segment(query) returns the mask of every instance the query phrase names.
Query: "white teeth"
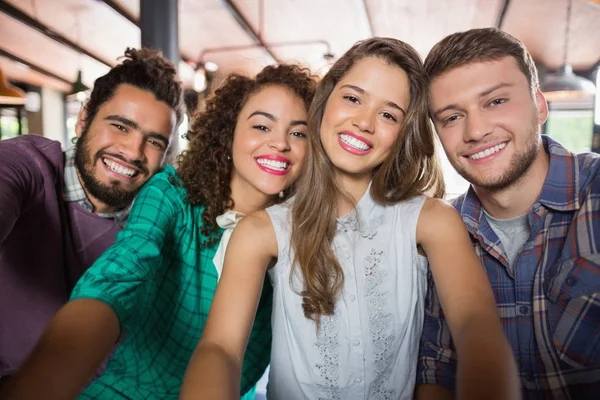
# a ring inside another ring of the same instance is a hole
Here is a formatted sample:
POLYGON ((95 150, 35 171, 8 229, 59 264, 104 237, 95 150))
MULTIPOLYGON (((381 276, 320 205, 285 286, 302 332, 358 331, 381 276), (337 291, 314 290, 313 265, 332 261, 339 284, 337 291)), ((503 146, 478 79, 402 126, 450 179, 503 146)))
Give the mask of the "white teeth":
POLYGON ((258 158, 257 161, 258 163, 271 169, 282 171, 286 170, 289 167, 290 163, 286 162, 279 161, 261 158, 258 158))
POLYGON ((349 135, 344 134, 340 134, 340 137, 344 143, 355 148, 359 150, 365 151, 370 149, 371 147, 364 142, 353 137, 349 135))
POLYGON ((483 151, 470 155, 469 158, 476 160, 490 155, 493 154, 506 147, 506 143, 502 143, 487 149, 483 151))
POLYGON ((132 169, 124 167, 119 164, 112 161, 106 159, 102 159, 103 163, 108 166, 110 170, 121 175, 129 178, 136 174, 136 171, 132 169))

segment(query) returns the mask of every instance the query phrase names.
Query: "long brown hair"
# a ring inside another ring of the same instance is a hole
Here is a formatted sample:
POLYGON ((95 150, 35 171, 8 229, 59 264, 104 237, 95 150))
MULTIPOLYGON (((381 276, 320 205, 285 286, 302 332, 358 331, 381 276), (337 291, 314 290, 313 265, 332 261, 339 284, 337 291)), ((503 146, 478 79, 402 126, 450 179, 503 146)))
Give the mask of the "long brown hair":
MULTIPOLYGON (((208 236, 219 231, 215 218, 234 206, 230 186, 233 169, 232 150, 234 132, 239 114, 250 96, 267 86, 278 85, 289 89, 301 99, 308 110, 316 88, 316 81, 308 69, 297 66, 298 65, 267 66, 253 79, 237 74, 230 75, 212 97, 207 100, 205 110, 197 112, 193 117, 187 137, 190 141, 188 149, 177 157, 178 166, 177 171, 187 192, 187 201, 193 205, 204 204, 202 234, 208 236)), ((216 242, 209 240, 209 244, 216 242)))
POLYGON ((307 158, 297 186, 297 192, 292 211, 292 234, 291 241, 294 252, 294 268, 299 268, 303 279, 303 315, 319 324, 321 315, 333 315, 336 299, 343 285, 344 278, 342 269, 332 250, 332 243, 336 228, 336 207, 338 196, 350 197, 337 185, 335 168, 325 151, 320 139, 320 130, 325 108, 330 95, 337 84, 359 60, 369 57, 376 57, 405 71, 410 83, 410 104, 400 132, 387 159, 373 171, 371 194, 379 204, 394 204, 421 194, 429 193, 436 197, 443 197, 444 185, 435 150, 434 134, 428 116, 426 85, 422 60, 416 51, 406 43, 390 38, 373 38, 357 43, 335 63, 319 84, 308 115, 308 145, 307 158))

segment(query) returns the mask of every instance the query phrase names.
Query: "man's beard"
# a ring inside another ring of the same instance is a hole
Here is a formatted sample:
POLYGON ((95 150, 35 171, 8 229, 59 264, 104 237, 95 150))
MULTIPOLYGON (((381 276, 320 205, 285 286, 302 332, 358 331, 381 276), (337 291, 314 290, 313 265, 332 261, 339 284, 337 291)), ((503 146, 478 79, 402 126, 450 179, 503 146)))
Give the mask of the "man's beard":
POLYGON ((540 128, 537 118, 526 134, 527 138, 525 143, 526 147, 524 151, 514 154, 506 171, 500 177, 492 178, 478 177, 466 171, 466 169, 459 164, 453 161, 451 163, 457 172, 465 179, 474 186, 489 191, 496 192, 507 188, 515 184, 529 169, 535 160, 537 156, 540 146, 539 135, 540 128))
MULTIPOLYGON (((89 194, 101 202, 116 210, 121 210, 129 206, 133 201, 139 189, 129 190, 122 188, 121 183, 117 180, 112 181, 108 186, 97 179, 94 174, 94 167, 102 156, 110 153, 98 151, 92 159, 89 147, 88 131, 85 130, 76 145, 74 162, 83 185, 89 194)), ((112 157, 134 165, 140 170, 139 174, 143 174, 147 171, 138 161, 132 162, 119 155, 109 154, 112 157)))

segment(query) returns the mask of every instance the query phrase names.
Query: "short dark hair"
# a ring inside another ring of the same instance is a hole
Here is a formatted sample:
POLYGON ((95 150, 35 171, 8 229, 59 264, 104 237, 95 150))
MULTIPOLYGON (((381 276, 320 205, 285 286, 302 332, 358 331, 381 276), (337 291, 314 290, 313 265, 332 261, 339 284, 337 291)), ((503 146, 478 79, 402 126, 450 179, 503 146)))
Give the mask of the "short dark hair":
POLYGON ((164 58, 159 51, 146 48, 139 49, 127 48, 124 54, 122 63, 114 67, 106 74, 96 79, 90 98, 86 105, 86 114, 84 134, 91 124, 101 106, 112 98, 120 85, 125 84, 133 86, 153 94, 156 99, 165 103, 176 112, 177 121, 176 126, 181 122, 184 113, 183 90, 181 83, 177 78, 177 71, 173 63, 164 58))
POLYGON ((537 90, 539 83, 537 68, 530 54, 523 43, 509 34, 496 28, 480 28, 452 34, 439 41, 430 51, 424 62, 425 71, 430 82, 437 77, 457 67, 476 62, 494 61, 509 56, 514 58, 519 68, 527 78, 532 94, 537 90))

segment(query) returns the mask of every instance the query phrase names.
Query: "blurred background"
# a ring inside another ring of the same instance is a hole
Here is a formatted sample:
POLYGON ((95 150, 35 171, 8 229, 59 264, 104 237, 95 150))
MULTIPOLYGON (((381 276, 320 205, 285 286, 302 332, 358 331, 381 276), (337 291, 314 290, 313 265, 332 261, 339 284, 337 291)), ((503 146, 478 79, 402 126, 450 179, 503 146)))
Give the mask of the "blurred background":
MULTIPOLYGON (((77 115, 95 80, 118 62, 126 47, 148 46, 158 48, 177 65, 186 90, 186 101, 189 111, 202 106, 203 100, 228 73, 235 72, 252 75, 266 65, 282 61, 297 61, 321 75, 356 41, 373 36, 390 36, 411 43, 424 58, 435 43, 448 34, 472 28, 495 26, 523 40, 537 63, 543 88, 551 102, 551 114, 544 131, 573 151, 600 151, 600 109, 597 99, 600 59, 600 0, 242 0, 0 0, 0 140, 31 132, 59 140, 67 148, 73 135, 77 115)), ((445 174, 450 197, 464 191, 467 186, 444 159, 445 174)), ((179 144, 183 149, 186 144, 182 138, 179 144)))

